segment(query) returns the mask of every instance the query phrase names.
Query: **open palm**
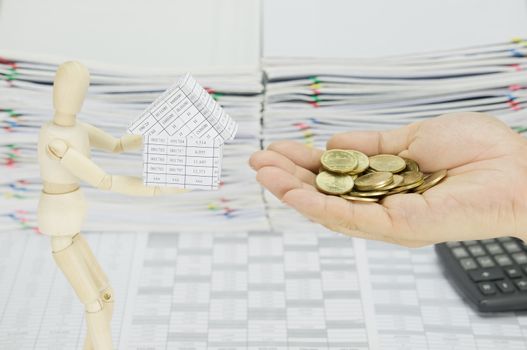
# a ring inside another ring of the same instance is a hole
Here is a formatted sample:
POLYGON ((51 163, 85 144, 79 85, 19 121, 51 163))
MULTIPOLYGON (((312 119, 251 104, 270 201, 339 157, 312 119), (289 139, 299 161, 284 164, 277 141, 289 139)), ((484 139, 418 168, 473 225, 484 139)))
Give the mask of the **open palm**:
POLYGON ((527 141, 496 119, 479 113, 454 113, 415 123, 396 130, 379 132, 353 132, 334 135, 328 142, 327 148, 356 149, 368 155, 384 153, 396 154, 416 160, 423 172, 431 172, 447 168, 449 174, 444 181, 422 194, 399 194, 387 197, 379 203, 350 202, 339 197, 325 195, 315 190, 314 181, 320 165, 320 157, 323 151, 310 148, 292 141, 284 141, 273 143, 264 151, 257 152, 251 157, 250 164, 257 172, 258 181, 285 203, 309 218, 335 231, 354 236, 391 242, 413 247, 453 240, 481 239, 502 236, 514 236, 527 239, 527 141))

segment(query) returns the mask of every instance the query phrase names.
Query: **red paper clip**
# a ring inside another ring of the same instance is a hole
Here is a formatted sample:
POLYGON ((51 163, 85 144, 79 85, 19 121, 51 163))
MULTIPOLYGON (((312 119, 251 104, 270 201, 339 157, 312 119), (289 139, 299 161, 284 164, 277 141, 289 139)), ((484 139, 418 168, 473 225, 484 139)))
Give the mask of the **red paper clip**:
POLYGON ((0 64, 3 64, 11 66, 13 69, 17 69, 16 62, 12 61, 0 56, 0 64))

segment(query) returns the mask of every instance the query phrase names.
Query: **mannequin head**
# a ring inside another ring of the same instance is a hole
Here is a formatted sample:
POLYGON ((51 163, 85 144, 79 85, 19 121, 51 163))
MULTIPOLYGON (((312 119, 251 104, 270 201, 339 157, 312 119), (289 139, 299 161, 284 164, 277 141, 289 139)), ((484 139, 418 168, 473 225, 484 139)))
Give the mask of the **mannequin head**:
POLYGON ((75 61, 69 61, 60 65, 56 72, 53 87, 53 103, 55 111, 54 119, 54 123, 63 126, 70 126, 75 125, 76 115, 80 110, 82 106, 90 80, 90 76, 86 67, 80 63, 75 61))

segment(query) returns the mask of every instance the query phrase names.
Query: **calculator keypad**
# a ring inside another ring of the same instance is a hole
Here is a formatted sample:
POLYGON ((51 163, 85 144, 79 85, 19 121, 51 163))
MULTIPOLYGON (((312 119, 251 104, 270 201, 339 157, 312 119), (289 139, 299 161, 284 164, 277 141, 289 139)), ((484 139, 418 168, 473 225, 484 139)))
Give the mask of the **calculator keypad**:
POLYGON ((505 271, 506 275, 510 278, 517 278, 522 277, 522 274, 518 268, 514 267, 512 267, 505 269, 505 271))
POLYGON ((503 246, 507 252, 512 253, 520 252, 522 250, 519 245, 515 242, 513 241, 509 241, 511 242, 505 242, 504 241, 503 246))
POLYGON ((487 251, 492 255, 500 254, 504 252, 500 245, 497 243, 490 243, 485 245, 487 251))
POLYGON ((478 268, 478 266, 474 259, 470 258, 463 258, 465 259, 460 259, 460 263, 464 270, 472 270, 478 268))
POLYGON ((492 268, 490 269, 479 269, 474 271, 470 271, 469 275, 470 275, 471 279, 476 282, 494 280, 498 280, 504 278, 503 272, 498 268, 492 268))
POLYGON ((522 291, 527 291, 527 279, 518 279, 520 280, 516 280, 515 283, 519 290, 520 289, 522 291))
POLYGON ((478 284, 479 287, 481 292, 485 295, 489 295, 496 294, 496 289, 493 283, 487 282, 483 282, 478 284))
POLYGON ((500 294, 507 295, 515 293, 527 293, 527 248, 522 242, 515 238, 506 237, 495 239, 487 239, 479 241, 474 240, 458 242, 448 242, 446 245, 452 254, 458 261, 462 268, 473 282, 477 284, 478 289, 483 296, 496 296, 500 294))
POLYGON ((503 280, 503 281, 496 282, 496 284, 501 292, 504 293, 508 294, 509 293, 513 293, 515 290, 512 283, 508 281, 503 280))
POLYGON ((516 253, 512 254, 512 257, 515 262, 520 265, 527 264, 527 254, 524 252, 518 252, 520 253, 516 253))
POLYGON ((513 264, 512 260, 511 259, 508 255, 502 254, 498 254, 500 255, 495 255, 494 258, 499 266, 509 266, 513 264))
POLYGON ((486 255, 486 253, 481 245, 472 245, 474 246, 469 246, 468 249, 471 254, 476 257, 486 255))
POLYGON ((454 247, 456 248, 452 248, 452 252, 455 257, 459 259, 461 258, 465 258, 469 256, 469 254, 467 250, 465 248, 461 247, 454 247))

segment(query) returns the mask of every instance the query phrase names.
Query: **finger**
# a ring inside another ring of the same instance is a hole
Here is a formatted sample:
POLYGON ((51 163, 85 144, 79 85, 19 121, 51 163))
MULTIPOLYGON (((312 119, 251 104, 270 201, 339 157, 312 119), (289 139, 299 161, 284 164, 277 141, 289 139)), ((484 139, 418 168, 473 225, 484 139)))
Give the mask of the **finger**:
POLYGON ((258 170, 263 167, 272 166, 280 168, 300 179, 302 181, 314 186, 315 180, 316 175, 312 172, 295 164, 293 161, 281 154, 273 151, 258 151, 253 154, 250 159, 250 164, 253 169, 258 170))
POLYGON ((432 243, 417 237, 409 236, 407 232, 408 229, 403 222, 393 220, 392 216, 396 214, 379 204, 371 203, 350 202, 339 197, 331 196, 327 196, 315 191, 307 191, 303 189, 295 188, 284 194, 282 201, 297 210, 302 214, 323 225, 331 229, 353 236, 370 239, 380 240, 407 246, 412 247, 421 246, 432 243))
POLYGON ((284 194, 293 189, 303 189, 309 191, 316 191, 314 187, 307 184, 291 174, 280 168, 268 166, 270 167, 264 167, 257 171, 256 180, 265 187, 279 199, 282 200, 284 194))
POLYGON ((301 167, 309 170, 313 172, 317 172, 321 165, 320 160, 323 151, 318 149, 308 147, 298 142, 290 141, 279 141, 273 143, 269 145, 267 149, 278 153, 288 158, 292 161, 297 165, 301 167))
POLYGON ((318 192, 308 191, 296 188, 291 190, 284 195, 283 202, 292 207, 304 215, 314 219, 320 223, 330 225, 337 225, 347 232, 359 231, 370 234, 374 236, 381 236, 392 229, 391 219, 382 206, 374 203, 353 203, 339 197, 333 196, 328 196, 318 192))
POLYGON ((420 121, 397 129, 386 131, 358 131, 335 134, 327 143, 327 149, 333 149, 337 148, 346 149, 352 149, 360 151, 368 155, 372 155, 384 153, 391 154, 398 154, 408 148, 415 134, 420 126, 420 121))

